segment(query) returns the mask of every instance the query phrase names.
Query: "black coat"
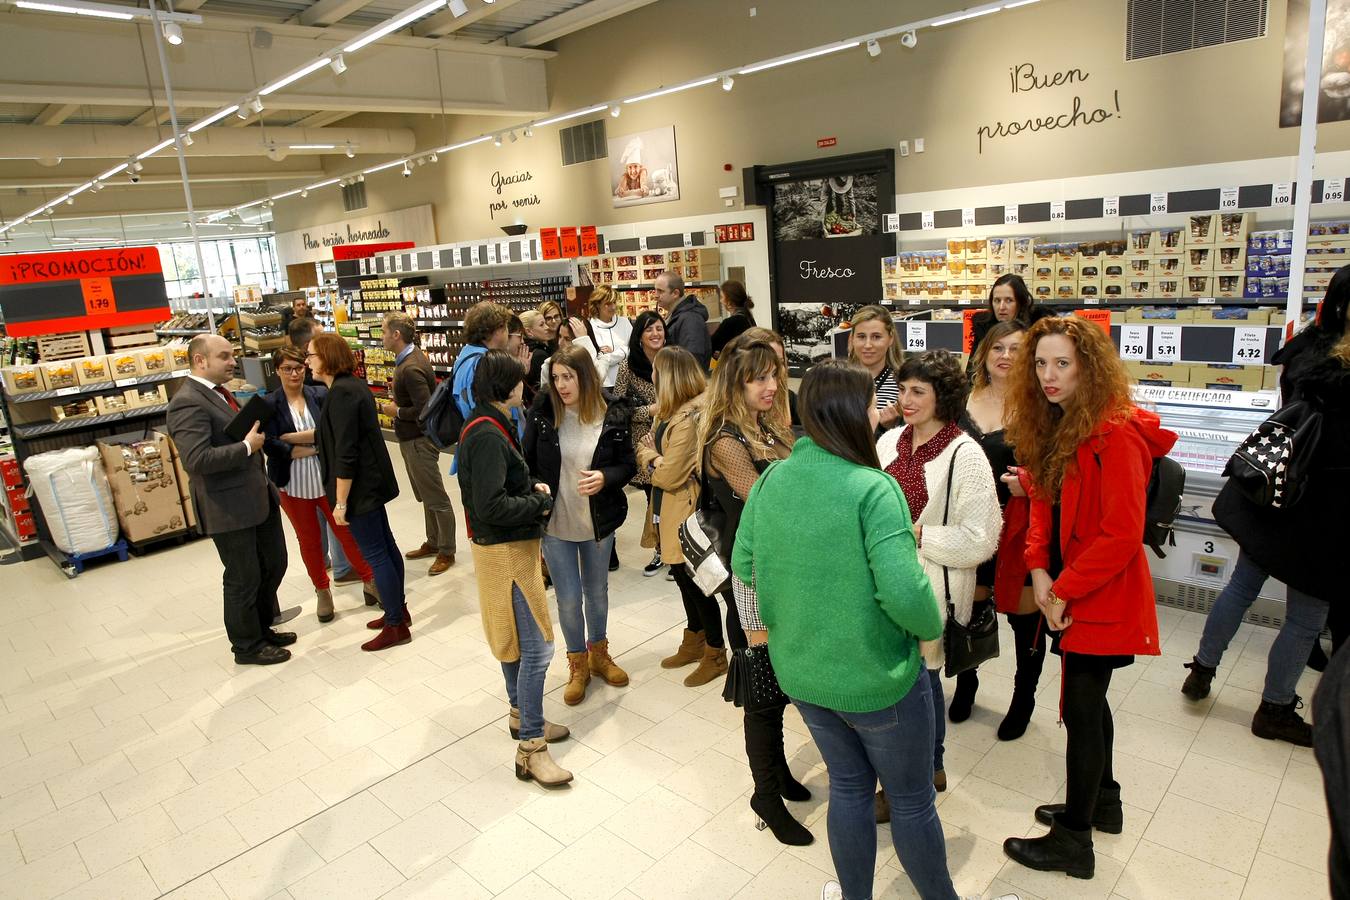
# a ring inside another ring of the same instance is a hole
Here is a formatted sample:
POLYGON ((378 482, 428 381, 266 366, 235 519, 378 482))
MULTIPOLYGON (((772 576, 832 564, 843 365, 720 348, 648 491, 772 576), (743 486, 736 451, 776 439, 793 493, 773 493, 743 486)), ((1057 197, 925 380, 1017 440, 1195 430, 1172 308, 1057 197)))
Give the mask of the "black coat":
POLYGON ((400 492, 378 419, 373 396, 366 383, 350 375, 338 375, 332 382, 318 422, 316 438, 327 500, 333 505, 337 504, 336 484, 337 478, 352 479, 352 484, 347 499, 347 519, 372 512, 396 498, 400 492))
MULTIPOLYGON (((993 311, 987 308, 972 318, 973 343, 971 349, 972 358, 975 351, 989 331, 997 321, 993 311)), ((1045 317, 1055 315, 1053 308, 1033 304, 1022 320, 1027 327, 1045 317)))
MULTIPOLYGON (((591 461, 591 468, 603 472, 605 486, 590 498, 590 509, 596 540, 601 540, 616 531, 625 521, 628 509, 624 487, 636 474, 636 461, 631 432, 632 407, 625 400, 619 399, 610 404, 607 410, 598 442, 591 461)), ((561 452, 558 432, 554 425, 555 411, 551 394, 542 390, 527 415, 523 442, 524 456, 532 474, 547 485, 556 498, 561 478, 561 452)))
POLYGON ((1343 602, 1345 575, 1340 556, 1345 550, 1344 525, 1346 510, 1350 508, 1350 370, 1334 358, 1325 356, 1303 368, 1294 388, 1294 396, 1308 401, 1323 412, 1323 425, 1301 500, 1288 510, 1258 506, 1247 500, 1231 481, 1226 484, 1213 505, 1216 521, 1266 573, 1301 591, 1330 602, 1343 602))
POLYGON ((487 545, 541 538, 545 518, 552 508, 552 497, 536 491, 535 486, 539 481, 532 476, 516 441, 512 422, 495 407, 480 404, 472 412, 456 455, 458 479, 469 532, 474 544, 487 545), (496 423, 475 421, 482 417, 490 418, 496 423))
MULTIPOLYGON (((292 456, 295 445, 280 440, 281 436, 299 431, 283 388, 266 395, 266 401, 273 406, 274 412, 264 427, 264 450, 266 454, 268 476, 278 488, 283 489, 289 485, 292 456)), ((327 394, 327 387, 321 383, 316 387, 304 386, 303 391, 310 415, 317 425, 321 418, 321 410, 327 394)))

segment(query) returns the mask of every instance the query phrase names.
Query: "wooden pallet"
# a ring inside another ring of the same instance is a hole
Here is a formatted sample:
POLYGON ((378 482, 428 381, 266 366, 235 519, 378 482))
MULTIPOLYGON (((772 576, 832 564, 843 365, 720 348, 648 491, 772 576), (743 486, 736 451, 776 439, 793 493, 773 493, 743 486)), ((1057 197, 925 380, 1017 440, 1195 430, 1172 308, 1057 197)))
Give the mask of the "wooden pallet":
POLYGON ((39 360, 44 362, 84 357, 92 354, 87 331, 38 336, 38 346, 39 360))
POLYGON ((107 329, 109 350, 119 350, 136 347, 155 345, 159 343, 154 325, 137 325, 135 326, 124 326, 107 329))

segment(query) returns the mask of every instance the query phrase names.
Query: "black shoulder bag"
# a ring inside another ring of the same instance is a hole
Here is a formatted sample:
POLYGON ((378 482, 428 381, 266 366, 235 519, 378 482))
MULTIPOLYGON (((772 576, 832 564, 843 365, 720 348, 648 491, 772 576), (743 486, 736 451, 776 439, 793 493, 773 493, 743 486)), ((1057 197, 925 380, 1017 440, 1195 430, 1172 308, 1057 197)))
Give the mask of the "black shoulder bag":
MULTIPOLYGON (((991 599, 974 603, 969 623, 964 626, 957 621, 951 595, 947 566, 943 566, 944 595, 947 611, 947 619, 943 637, 945 661, 944 671, 947 678, 951 678, 962 672, 973 670, 988 660, 999 656, 998 628, 995 604, 991 599)), ((959 447, 954 450, 949 466, 943 524, 947 525, 950 507, 954 466, 959 447)))

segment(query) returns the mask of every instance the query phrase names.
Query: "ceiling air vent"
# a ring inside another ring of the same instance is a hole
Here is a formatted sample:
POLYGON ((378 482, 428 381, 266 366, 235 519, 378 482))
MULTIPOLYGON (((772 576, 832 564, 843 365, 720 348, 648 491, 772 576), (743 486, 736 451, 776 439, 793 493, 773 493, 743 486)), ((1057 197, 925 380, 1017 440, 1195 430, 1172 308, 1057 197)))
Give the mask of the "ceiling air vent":
POLYGON ((607 138, 604 118, 567 128, 561 129, 559 133, 561 152, 564 167, 607 157, 607 138))
POLYGON ((356 182, 342 187, 343 202, 345 211, 352 211, 366 208, 367 204, 365 182, 356 182))
POLYGON ((1266 36, 1269 0, 1128 0, 1126 58, 1131 61, 1266 36))

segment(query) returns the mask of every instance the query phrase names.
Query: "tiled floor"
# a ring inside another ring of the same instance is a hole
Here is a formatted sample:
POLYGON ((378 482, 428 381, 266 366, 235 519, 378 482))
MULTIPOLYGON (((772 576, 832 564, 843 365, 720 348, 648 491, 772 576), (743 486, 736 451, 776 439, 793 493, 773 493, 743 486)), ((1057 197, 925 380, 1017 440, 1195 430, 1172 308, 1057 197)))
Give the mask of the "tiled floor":
MULTIPOLYGON (((367 613, 355 588, 341 590, 338 620, 321 628, 295 549, 283 600, 306 605, 293 661, 270 669, 234 667, 220 627, 219 564, 208 540, 97 568, 70 582, 45 560, 0 569, 7 646, 0 658, 0 897, 173 898, 571 898, 575 900, 693 898, 814 898, 832 872, 824 823, 825 771, 799 717, 789 712, 787 742, 793 767, 818 798, 796 807, 818 838, 810 848, 784 848, 754 828, 738 716, 713 687, 692 691, 657 663, 678 641, 682 615, 674 584, 641 576, 636 522, 621 531, 622 569, 611 578, 610 642, 633 684, 620 690, 594 683, 584 704, 570 709, 557 701, 566 668, 560 648, 549 678, 548 717, 571 726, 576 739, 554 747, 559 761, 578 776, 570 789, 552 793, 514 779, 501 673, 483 645, 469 554, 448 574, 429 580, 422 562, 409 567, 415 640, 378 656, 360 652, 367 613)), ((1091 882, 1033 872, 1006 861, 999 844, 1007 835, 1036 833, 1032 808, 1063 796, 1064 733, 1054 722, 1059 677, 1047 670, 1033 726, 1018 743, 999 743, 993 734, 1011 692, 1011 659, 986 666, 974 718, 948 730, 948 791, 938 799, 958 891, 987 896, 1015 890, 1024 898, 1314 898, 1327 896, 1325 857, 1328 833, 1320 776, 1310 751, 1255 739, 1248 730, 1273 633, 1244 625, 1208 701, 1192 706, 1177 692, 1203 619, 1162 608, 1164 655, 1116 673, 1111 692, 1116 715, 1116 769, 1128 807, 1123 835, 1097 835, 1097 875, 1091 882)), ((878 862, 876 898, 914 897, 884 832, 878 862)), ((421 514, 407 490, 394 509, 395 532, 406 547, 420 541, 421 514)), ((1299 691, 1309 698, 1315 675, 1299 691)))

